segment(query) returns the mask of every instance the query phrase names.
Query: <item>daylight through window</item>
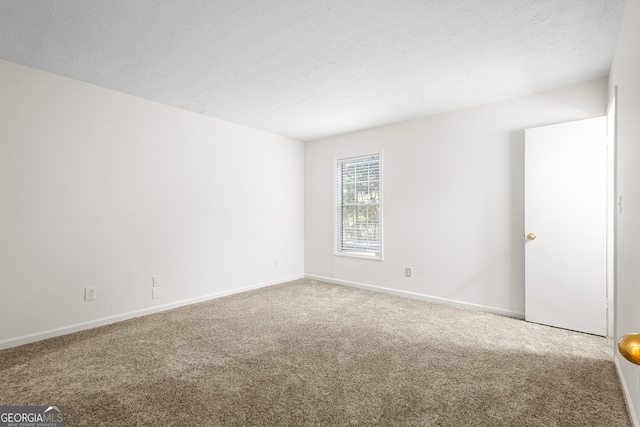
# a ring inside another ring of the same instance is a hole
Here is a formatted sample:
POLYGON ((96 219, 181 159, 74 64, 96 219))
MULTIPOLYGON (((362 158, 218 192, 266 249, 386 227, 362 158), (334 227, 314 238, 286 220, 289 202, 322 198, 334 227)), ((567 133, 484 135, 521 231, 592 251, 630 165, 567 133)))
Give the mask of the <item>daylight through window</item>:
POLYGON ((337 160, 337 252, 343 254, 362 255, 381 258, 381 181, 380 154, 362 157, 337 160))

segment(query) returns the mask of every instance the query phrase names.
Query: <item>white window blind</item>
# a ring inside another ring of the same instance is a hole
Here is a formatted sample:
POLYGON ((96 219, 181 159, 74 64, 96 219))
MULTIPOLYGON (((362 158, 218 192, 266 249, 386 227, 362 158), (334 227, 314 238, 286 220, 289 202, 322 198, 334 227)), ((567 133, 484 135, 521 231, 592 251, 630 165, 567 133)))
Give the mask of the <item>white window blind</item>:
POLYGON ((381 257, 381 191, 380 154, 337 160, 337 249, 338 253, 365 255, 375 257, 381 257))

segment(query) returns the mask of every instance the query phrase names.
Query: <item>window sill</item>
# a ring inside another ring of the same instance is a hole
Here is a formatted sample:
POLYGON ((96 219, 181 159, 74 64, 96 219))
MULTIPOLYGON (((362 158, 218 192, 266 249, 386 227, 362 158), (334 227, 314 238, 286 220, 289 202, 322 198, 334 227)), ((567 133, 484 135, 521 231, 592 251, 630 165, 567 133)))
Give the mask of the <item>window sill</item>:
POLYGON ((334 255, 339 256, 357 258, 381 261, 383 260, 382 254, 377 255, 368 253, 356 252, 354 252, 334 251, 334 255))

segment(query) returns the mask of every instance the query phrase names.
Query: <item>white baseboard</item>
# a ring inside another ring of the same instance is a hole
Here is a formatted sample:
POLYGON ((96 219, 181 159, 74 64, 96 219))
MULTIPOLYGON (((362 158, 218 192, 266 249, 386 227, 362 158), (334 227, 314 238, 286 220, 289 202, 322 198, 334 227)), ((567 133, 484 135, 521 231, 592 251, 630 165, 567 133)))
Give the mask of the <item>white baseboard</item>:
POLYGON ((290 281, 305 278, 302 274, 252 285, 236 289, 206 295, 148 308, 102 318, 35 333, 7 339, 0 341, 0 350, 2 350, 51 338, 85 330, 155 313, 210 300, 230 295, 270 286, 290 281))
POLYGON ((626 381, 625 382, 620 365, 620 359, 618 354, 616 353, 614 357, 615 366, 619 381, 622 387, 625 400, 629 414, 631 420, 634 427, 640 427, 640 424, 635 411, 633 404, 626 381))
POLYGON ((462 301, 443 298, 417 293, 395 289, 365 284, 320 276, 308 274, 304 276, 309 279, 347 286, 404 297, 432 302, 441 303, 486 312, 519 319, 524 319, 524 313, 507 310, 499 308, 481 305, 462 301))

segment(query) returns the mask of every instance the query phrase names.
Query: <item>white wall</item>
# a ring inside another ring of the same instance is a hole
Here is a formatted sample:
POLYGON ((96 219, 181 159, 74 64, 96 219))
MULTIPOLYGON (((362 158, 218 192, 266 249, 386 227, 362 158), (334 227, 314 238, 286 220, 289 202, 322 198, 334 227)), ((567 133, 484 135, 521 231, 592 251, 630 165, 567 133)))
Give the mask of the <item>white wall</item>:
POLYGON ((305 275, 338 282, 381 287, 394 291, 455 301, 503 314, 522 317, 524 312, 524 134, 526 128, 606 115, 607 81, 602 79, 586 83, 501 102, 311 142, 305 143, 305 275), (333 256, 334 176, 333 159, 383 150, 384 261, 377 261, 333 256), (404 266, 413 268, 413 278, 404 278, 404 266))
POLYGON ((2 348, 196 300, 303 276, 303 143, 6 62, 0 61, 0 344, 2 348), (151 300, 151 276, 160 276, 163 295, 159 300, 151 300), (97 301, 83 302, 83 294, 85 286, 97 286, 97 301))
MULTIPOLYGON (((614 87, 618 86, 617 107, 617 193, 622 196, 622 214, 617 216, 617 229, 616 233, 617 249, 616 290, 616 341, 623 335, 629 333, 640 333, 640 50, 638 42, 640 38, 640 0, 627 0, 610 75, 610 96, 614 96, 615 92, 614 87)), ((617 353, 616 360, 622 375, 621 379, 637 426, 640 419, 640 366, 630 364, 617 353)))

